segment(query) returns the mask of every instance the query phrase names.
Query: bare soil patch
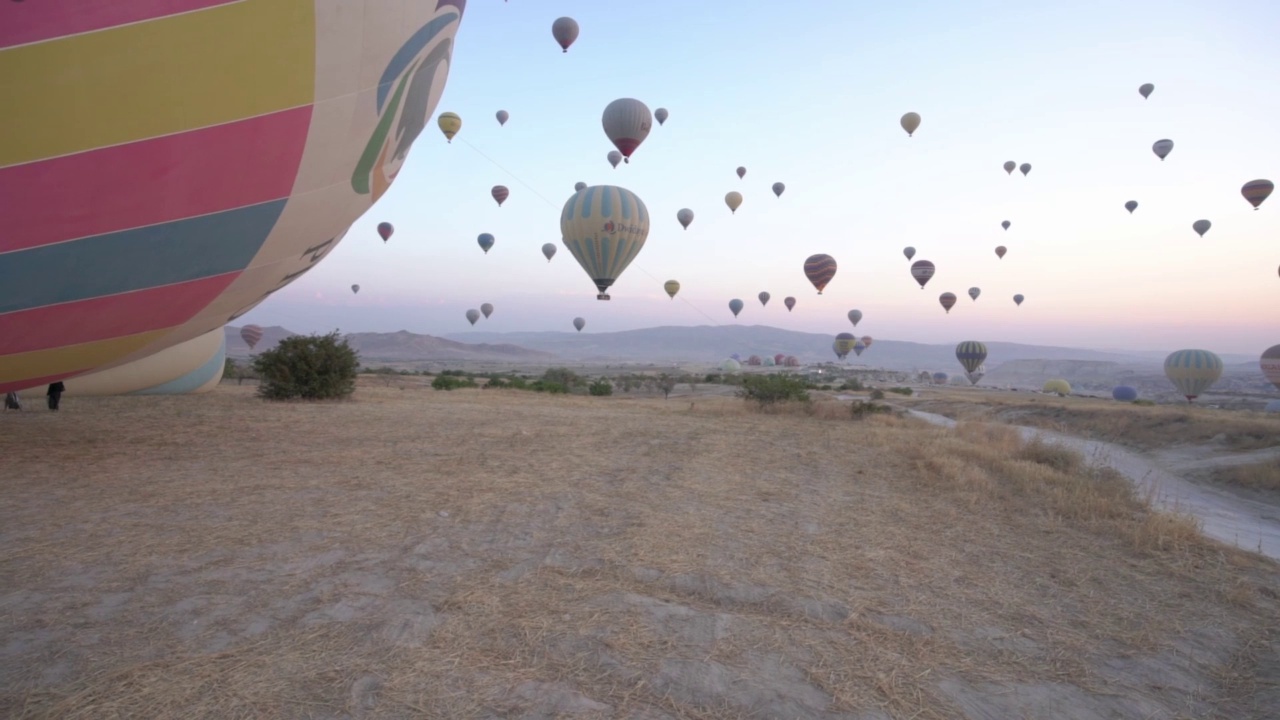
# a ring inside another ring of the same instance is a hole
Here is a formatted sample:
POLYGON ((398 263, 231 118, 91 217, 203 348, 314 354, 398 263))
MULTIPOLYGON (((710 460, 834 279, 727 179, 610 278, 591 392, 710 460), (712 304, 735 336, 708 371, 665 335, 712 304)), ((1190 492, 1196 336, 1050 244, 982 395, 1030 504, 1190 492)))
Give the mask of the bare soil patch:
POLYGON ((29 718, 421 718, 701 718, 1276 717, 1280 582, 1273 564, 1204 540, 1184 518, 1152 514, 1122 481, 1054 448, 1022 443, 1007 427, 972 426, 946 430, 891 416, 852 421, 830 400, 807 413, 754 413, 729 397, 664 400, 549 396, 517 391, 427 389, 364 383, 350 402, 266 404, 248 387, 223 386, 209 396, 68 399, 60 413, 25 412, 0 416, 0 443, 9 467, 0 512, 0 716, 29 718))

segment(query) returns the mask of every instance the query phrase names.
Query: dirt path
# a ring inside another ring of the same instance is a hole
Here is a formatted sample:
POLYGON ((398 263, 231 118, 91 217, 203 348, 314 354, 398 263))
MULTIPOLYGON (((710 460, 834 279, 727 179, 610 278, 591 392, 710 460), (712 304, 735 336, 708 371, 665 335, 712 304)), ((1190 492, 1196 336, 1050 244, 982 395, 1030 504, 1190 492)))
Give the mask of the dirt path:
MULTIPOLYGON (((1095 462, 1110 466, 1134 482, 1141 493, 1149 493, 1155 506, 1165 510, 1189 513, 1201 520, 1206 535, 1219 541, 1280 560, 1280 512, 1274 505, 1241 497, 1226 490, 1197 484, 1185 479, 1149 457, 1115 444, 1079 438, 1043 429, 1014 425, 1027 438, 1037 437, 1045 441, 1076 449, 1095 462)), ((941 426, 954 426, 957 422, 942 415, 914 410, 906 410, 911 415, 941 426)), ((1209 458, 1208 464, 1230 464, 1228 457, 1209 458)), ((1254 451, 1245 462, 1266 459, 1254 451)), ((1274 455, 1274 450, 1260 451, 1274 455)))

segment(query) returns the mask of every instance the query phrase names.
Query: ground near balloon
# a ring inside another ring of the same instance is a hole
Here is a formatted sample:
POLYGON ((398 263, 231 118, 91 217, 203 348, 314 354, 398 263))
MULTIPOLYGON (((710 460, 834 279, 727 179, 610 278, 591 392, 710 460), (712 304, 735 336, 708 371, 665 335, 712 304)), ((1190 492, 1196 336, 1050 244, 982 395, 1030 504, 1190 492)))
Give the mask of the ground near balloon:
POLYGON ((0 664, 0 716, 36 718, 418 717, 825 718, 1053 717, 1062 707, 1100 717, 1276 717, 1280 580, 1273 562, 1204 539, 1185 517, 1151 512, 1126 481, 1061 448, 1021 440, 1012 428, 971 422, 946 430, 894 412, 853 421, 847 402, 817 390, 810 408, 758 412, 717 385, 679 386, 668 399, 638 390, 609 397, 550 396, 515 390, 432 391, 427 376, 364 377, 350 402, 264 404, 251 386, 226 383, 206 396, 70 398, 58 414, 28 410, 0 415, 10 469, 0 513, 4 662, 0 664))

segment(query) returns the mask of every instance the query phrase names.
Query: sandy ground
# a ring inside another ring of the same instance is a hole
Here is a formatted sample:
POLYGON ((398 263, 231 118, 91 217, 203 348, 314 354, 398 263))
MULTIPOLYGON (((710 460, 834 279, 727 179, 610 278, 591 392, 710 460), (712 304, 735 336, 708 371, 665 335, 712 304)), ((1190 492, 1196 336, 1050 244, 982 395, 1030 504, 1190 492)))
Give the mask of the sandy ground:
POLYGON ((0 716, 73 718, 981 718, 1268 718, 1280 716, 1279 583, 1274 563, 1187 535, 1137 503, 1124 481, 1002 436, 977 436, 892 417, 854 421, 827 408, 816 416, 747 413, 740 400, 549 397, 516 391, 438 391, 407 387, 362 386, 353 401, 330 404, 266 404, 234 385, 203 397, 66 399, 62 413, 27 411, 0 415, 0 445, 8 469, 0 510, 0 716))

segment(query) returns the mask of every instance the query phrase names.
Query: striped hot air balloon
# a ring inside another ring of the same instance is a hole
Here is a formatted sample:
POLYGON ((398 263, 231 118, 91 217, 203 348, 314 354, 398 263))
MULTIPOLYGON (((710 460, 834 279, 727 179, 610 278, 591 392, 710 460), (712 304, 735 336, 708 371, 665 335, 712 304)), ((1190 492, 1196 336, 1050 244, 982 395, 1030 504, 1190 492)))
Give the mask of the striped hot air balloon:
POLYGON ((955 356, 965 370, 968 378, 974 386, 984 374, 984 364, 988 354, 985 344, 977 341, 965 341, 956 345, 955 356))
POLYGON ((1171 353, 1164 362, 1164 368, 1167 378, 1174 384, 1175 388, 1191 402, 1215 383, 1222 374, 1223 364, 1219 356, 1210 351, 1195 349, 1185 349, 1171 353))
POLYGON ((491 195, 497 203, 500 208, 507 198, 508 198, 510 193, 508 187, 501 185, 494 185, 491 190, 491 195))
POLYGON ((650 217, 645 204, 632 192, 623 188, 609 185, 587 187, 571 196, 563 207, 560 223, 564 243, 598 289, 597 300, 610 300, 607 290, 640 252, 644 245, 650 228, 650 217))
POLYGON ((825 254, 816 254, 807 258, 804 264, 804 273, 817 290, 820 296, 826 286, 833 278, 836 272, 837 266, 836 262, 832 256, 825 254))
POLYGON ((681 286, 679 282, 675 280, 669 280, 664 283, 664 290, 672 300, 675 296, 679 291, 681 286))
POLYGON ((1269 348, 1262 353, 1260 360, 1260 368, 1265 378, 1280 390, 1280 345, 1276 345, 1269 348))
POLYGON ((848 353, 853 350, 857 342, 857 340, 853 334, 845 332, 838 334, 833 342, 832 348, 838 359, 842 360, 846 359, 848 353))
POLYGON ((252 351, 258 342, 262 339, 264 332, 262 328, 255 324, 250 324, 241 328, 240 335, 242 339, 252 351))
POLYGON ((1253 206, 1255 210, 1267 199, 1274 189, 1274 185, 1270 180, 1262 179, 1257 179, 1249 182, 1244 185, 1241 190, 1242 196, 1253 206))
POLYGON ((0 393, 65 380, 71 394, 143 392, 156 387, 206 389, 190 379, 222 348, 222 327, 301 275, 332 251, 350 227, 392 184, 418 135, 430 121, 443 89, 465 0, 388 3, 377 0, 167 0, 163 2, 0 2, 0 71, 5 111, 0 116, 0 393), (171 353, 133 373, 122 367, 190 342, 208 354, 171 353), (115 381, 89 381, 116 366, 115 381), (361 22, 334 22, 338 9, 361 22))

